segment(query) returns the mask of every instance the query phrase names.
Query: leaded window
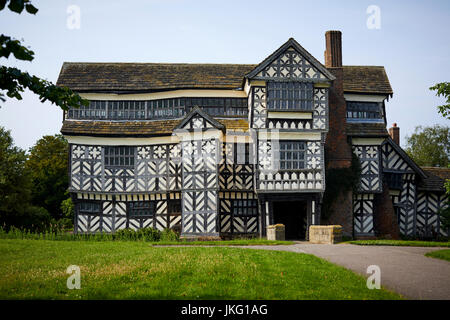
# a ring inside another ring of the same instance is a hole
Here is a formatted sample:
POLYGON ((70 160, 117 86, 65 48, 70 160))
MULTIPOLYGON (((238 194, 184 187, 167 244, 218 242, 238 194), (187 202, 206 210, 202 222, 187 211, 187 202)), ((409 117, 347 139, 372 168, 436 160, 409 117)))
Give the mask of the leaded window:
POLYGON ((295 82, 277 82, 269 81, 267 84, 267 104, 269 110, 313 110, 313 83, 295 82))
POLYGON ((101 207, 101 202, 85 201, 78 203, 78 212, 81 214, 99 214, 102 212, 101 207))
POLYGON ((402 189, 403 186, 402 173, 394 172, 385 172, 384 175, 385 180, 387 183, 389 187, 389 189, 394 189, 398 190, 402 189))
POLYGON ((375 120, 382 119, 382 115, 380 103, 376 102, 359 102, 347 101, 347 119, 371 119, 375 120))
POLYGON ((280 141, 279 144, 280 149, 279 152, 279 162, 281 170, 296 170, 305 168, 305 142, 301 141, 280 141))
POLYGON ((217 98, 195 97, 187 97, 185 98, 177 98, 150 100, 135 100, 127 101, 123 100, 117 101, 101 101, 91 100, 89 106, 82 106, 78 108, 71 108, 67 113, 67 119, 84 119, 103 120, 107 119, 114 120, 145 120, 178 118, 182 117, 196 106, 200 107, 206 112, 212 116, 223 116, 242 117, 248 114, 247 98, 227 98, 221 97, 217 98))
POLYGON ((135 147, 131 146, 105 146, 105 168, 134 168, 135 160, 135 147))
POLYGON ((251 199, 240 199, 238 200, 232 200, 232 211, 234 216, 255 216, 258 214, 257 205, 257 200, 251 199))
POLYGON ((108 101, 108 118, 116 120, 128 120, 145 119, 146 117, 145 111, 146 107, 146 101, 108 101))
POLYGON ((152 100, 148 101, 148 106, 147 119, 173 118, 182 117, 185 113, 185 106, 181 98, 175 98, 173 99, 166 99, 152 100))
POLYGON ((207 113, 212 116, 244 116, 248 114, 247 98, 208 98, 202 97, 200 98, 183 98, 182 100, 185 104, 188 111, 197 106, 199 107, 207 113))
POLYGON ((89 101, 89 106, 81 106, 78 108, 71 108, 67 113, 67 117, 71 119, 107 119, 106 108, 106 101, 97 101, 91 100, 93 101, 89 101))
POLYGON ((181 214, 181 200, 169 200, 168 203, 168 213, 171 214, 181 214))
POLYGON ((146 217, 150 217, 154 216, 156 208, 156 206, 155 201, 134 201, 130 202, 127 202, 127 211, 129 218, 146 217))

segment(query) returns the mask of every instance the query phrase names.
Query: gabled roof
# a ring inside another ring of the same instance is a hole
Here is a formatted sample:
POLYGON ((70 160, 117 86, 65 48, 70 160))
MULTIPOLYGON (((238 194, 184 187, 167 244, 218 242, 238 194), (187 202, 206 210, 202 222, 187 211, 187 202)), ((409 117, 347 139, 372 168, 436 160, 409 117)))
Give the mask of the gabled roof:
POLYGON ((426 178, 423 179, 421 184, 418 186, 419 190, 426 191, 434 191, 445 192, 444 184, 446 179, 450 179, 450 168, 426 167, 422 167, 422 168, 426 175, 426 178))
POLYGON ((393 92, 387 75, 383 66, 343 66, 343 76, 344 82, 343 84, 344 92, 349 93, 384 94, 392 96, 393 92))
POLYGON ((215 128, 219 130, 225 130, 225 126, 210 116, 198 106, 196 106, 183 118, 175 128, 176 129, 181 129, 187 124, 197 115, 204 119, 208 122, 215 128))
POLYGON ((330 80, 334 80, 335 76, 332 74, 317 60, 305 49, 293 38, 290 39, 258 65, 250 73, 246 74, 246 78, 252 78, 256 76, 260 72, 275 60, 278 56, 291 47, 295 49, 315 67, 330 80))
MULTIPOLYGON (((268 65, 285 50, 292 47, 304 56, 309 62, 329 79, 335 78, 328 70, 295 40, 291 38, 262 62, 258 64, 219 64, 161 63, 102 63, 80 62, 64 62, 56 84, 60 86, 65 86, 77 92, 120 93, 140 93, 184 89, 216 89, 243 90, 244 77, 251 77, 257 74, 268 65)), ((392 89, 383 66, 343 66, 343 83, 344 93, 382 94, 392 95, 392 89)))
POLYGON ((382 143, 387 143, 391 145, 391 146, 400 156, 403 160, 407 162, 409 166, 413 169, 415 173, 421 177, 423 180, 427 177, 425 173, 422 169, 422 168, 417 165, 406 153, 401 147, 394 142, 390 136, 382 143))

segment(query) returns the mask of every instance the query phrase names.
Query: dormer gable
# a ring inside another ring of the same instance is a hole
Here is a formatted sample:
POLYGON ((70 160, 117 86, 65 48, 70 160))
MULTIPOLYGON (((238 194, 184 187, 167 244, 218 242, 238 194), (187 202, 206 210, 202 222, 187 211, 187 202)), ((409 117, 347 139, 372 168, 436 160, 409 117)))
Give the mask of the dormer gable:
POLYGON ((213 118, 204 111, 199 107, 194 107, 179 123, 175 128, 175 130, 178 129, 193 131, 196 130, 205 130, 216 129, 221 131, 225 131, 225 126, 213 118))
POLYGON ((325 82, 334 80, 335 78, 325 67, 308 52, 294 39, 290 38, 289 40, 246 75, 246 78, 258 80, 276 80, 281 78, 286 79, 317 82, 325 82))

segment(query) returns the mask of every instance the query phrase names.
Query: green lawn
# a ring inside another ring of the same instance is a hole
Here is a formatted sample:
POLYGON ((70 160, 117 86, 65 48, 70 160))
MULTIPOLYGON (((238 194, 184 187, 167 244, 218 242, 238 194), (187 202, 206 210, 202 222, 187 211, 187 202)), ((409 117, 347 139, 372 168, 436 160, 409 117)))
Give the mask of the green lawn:
POLYGON ((349 241, 345 243, 349 243, 359 245, 370 245, 391 246, 405 246, 428 247, 450 247, 450 242, 427 241, 417 241, 397 240, 358 240, 354 241, 349 241))
POLYGON ((297 253, 223 247, 156 247, 144 242, 83 242, 36 240, 0 240, 0 299, 399 299, 400 295, 384 290, 370 290, 366 288, 366 279, 344 268, 337 266, 311 255, 297 253), (78 265, 81 269, 81 290, 67 290, 66 283, 68 276, 65 269, 70 265, 78 265))
POLYGON ((167 241, 151 242, 151 244, 156 246, 159 245, 189 245, 198 246, 196 245, 203 246, 241 246, 264 245, 291 245, 295 242, 291 241, 269 240, 256 238, 258 239, 242 239, 232 240, 210 241, 187 241, 183 240, 175 241, 167 241))
POLYGON ((427 253, 425 255, 429 257, 436 258, 444 260, 450 261, 450 249, 442 249, 444 250, 440 250, 427 253))

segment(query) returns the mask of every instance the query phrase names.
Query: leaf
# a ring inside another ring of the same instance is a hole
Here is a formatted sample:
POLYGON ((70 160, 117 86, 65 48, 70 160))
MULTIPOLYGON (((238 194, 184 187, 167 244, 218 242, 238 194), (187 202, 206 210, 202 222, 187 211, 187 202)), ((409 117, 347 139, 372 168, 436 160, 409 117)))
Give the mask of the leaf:
POLYGON ((7 1, 5 0, 0 0, 0 11, 4 9, 5 6, 7 1))
POLYGON ((38 11, 38 9, 31 4, 27 4, 25 7, 27 12, 31 14, 36 14, 38 11))
POLYGON ((23 10, 24 8, 24 1, 22 0, 10 0, 10 3, 8 7, 11 11, 15 12, 20 14, 23 10))

